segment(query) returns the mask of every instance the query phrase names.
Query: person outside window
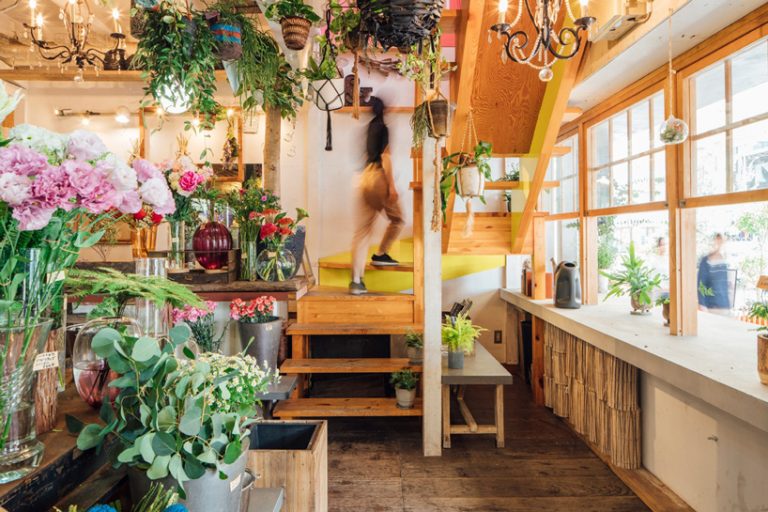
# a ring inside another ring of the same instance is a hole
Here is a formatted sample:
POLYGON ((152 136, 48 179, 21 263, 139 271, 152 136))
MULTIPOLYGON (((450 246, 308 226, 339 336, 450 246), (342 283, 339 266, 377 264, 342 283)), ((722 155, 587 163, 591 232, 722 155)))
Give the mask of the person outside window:
POLYGON ((728 277, 728 265, 723 250, 725 240, 722 234, 716 233, 712 239, 712 249, 710 253, 702 257, 699 264, 697 282, 699 306, 699 310, 725 315, 729 314, 731 309, 730 288, 728 277))

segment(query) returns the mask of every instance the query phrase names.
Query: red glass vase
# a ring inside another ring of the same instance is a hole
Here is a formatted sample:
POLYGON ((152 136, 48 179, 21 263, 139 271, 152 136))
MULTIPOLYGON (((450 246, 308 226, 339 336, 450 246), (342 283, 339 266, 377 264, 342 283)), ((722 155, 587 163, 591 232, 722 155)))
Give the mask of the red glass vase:
POLYGON ((228 229, 223 224, 216 222, 207 222, 198 227, 193 237, 193 248, 195 252, 195 257, 202 267, 207 270, 218 270, 223 268, 227 265, 228 259, 228 252, 232 246, 232 238, 228 229))

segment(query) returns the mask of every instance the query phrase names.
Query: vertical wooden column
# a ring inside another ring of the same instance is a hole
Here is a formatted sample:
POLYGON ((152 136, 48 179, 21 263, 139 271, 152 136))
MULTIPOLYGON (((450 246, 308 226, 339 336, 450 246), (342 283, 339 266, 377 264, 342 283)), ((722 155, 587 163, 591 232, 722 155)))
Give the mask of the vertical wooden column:
POLYGON ((438 141, 427 137, 422 150, 423 214, 422 218, 423 250, 423 286, 424 300, 423 304, 424 348, 423 375, 424 386, 423 409, 423 450, 425 456, 438 456, 442 455, 441 440, 442 417, 441 378, 442 374, 441 355, 442 267, 442 234, 440 230, 433 232, 430 227, 435 205, 432 199, 435 189, 434 178, 439 169, 435 164, 435 154, 441 150, 438 141))
POLYGON ((272 106, 267 106, 266 110, 265 129, 264 155, 263 178, 263 187, 277 195, 281 195, 280 184, 280 166, 281 144, 281 125, 282 121, 280 109, 272 106))
POLYGON ((545 217, 540 215, 536 215, 533 220, 532 241, 533 250, 532 255, 533 284, 533 299, 538 300, 546 299, 546 232, 545 217))
POLYGON ((597 218, 587 216, 589 205, 589 178, 587 164, 587 153, 588 149, 587 138, 587 131, 585 125, 581 122, 578 133, 579 155, 578 161, 579 189, 579 236, 580 264, 582 295, 582 304, 598 304, 598 270, 597 261, 598 241, 597 218))
POLYGON ((531 375, 531 383, 533 394, 534 402, 539 405, 545 405, 544 384, 544 351, 546 323, 541 319, 537 317, 532 317, 532 352, 531 375))

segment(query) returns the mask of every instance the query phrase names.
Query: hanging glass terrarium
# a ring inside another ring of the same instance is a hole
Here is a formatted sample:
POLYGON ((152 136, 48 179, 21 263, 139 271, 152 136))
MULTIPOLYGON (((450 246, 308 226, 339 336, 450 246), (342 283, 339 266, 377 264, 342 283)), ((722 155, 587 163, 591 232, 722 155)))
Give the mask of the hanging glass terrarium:
MULTIPOLYGON (((668 110, 670 113, 669 117, 659 125, 659 138, 662 143, 666 145, 671 145, 683 143, 688 138, 689 132, 689 127, 685 121, 676 117, 672 114, 673 110, 673 106, 672 95, 668 95, 668 110)), ((668 19, 668 69, 669 91, 674 90, 674 85, 673 78, 676 72, 673 68, 673 53, 672 42, 673 38, 672 25, 672 15, 673 11, 670 8, 668 19)))

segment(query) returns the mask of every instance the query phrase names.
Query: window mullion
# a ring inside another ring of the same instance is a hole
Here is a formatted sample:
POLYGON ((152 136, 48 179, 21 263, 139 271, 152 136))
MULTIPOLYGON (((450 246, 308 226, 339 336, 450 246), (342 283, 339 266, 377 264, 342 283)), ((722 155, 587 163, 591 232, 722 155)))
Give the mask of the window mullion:
MULTIPOLYGON (((725 123, 726 127, 730 127, 732 123, 732 69, 732 63, 731 59, 725 59, 725 70, 724 74, 725 80, 725 112, 726 116, 725 123)), ((725 142, 726 152, 726 192, 733 192, 733 152, 732 143, 733 141, 731 129, 727 129, 725 142)))

